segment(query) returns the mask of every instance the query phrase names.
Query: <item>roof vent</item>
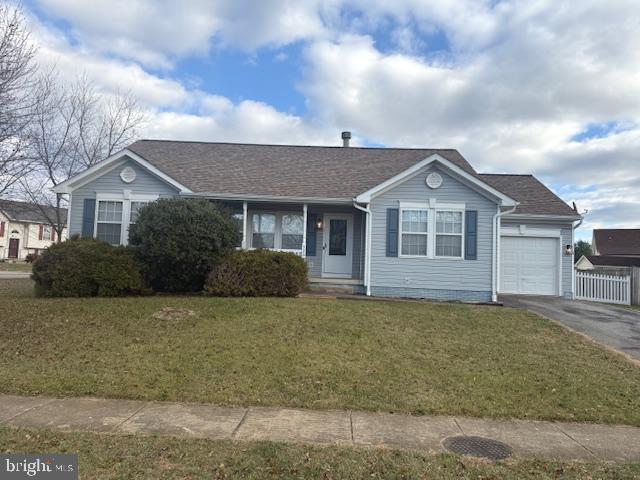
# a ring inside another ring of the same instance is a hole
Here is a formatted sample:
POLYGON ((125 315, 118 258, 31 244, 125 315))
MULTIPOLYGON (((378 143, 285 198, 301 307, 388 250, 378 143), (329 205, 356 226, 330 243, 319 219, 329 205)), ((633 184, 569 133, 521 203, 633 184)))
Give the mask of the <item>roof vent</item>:
POLYGON ((350 131, 343 131, 341 135, 341 137, 343 141, 343 147, 349 147, 350 141, 350 140, 352 136, 350 131))

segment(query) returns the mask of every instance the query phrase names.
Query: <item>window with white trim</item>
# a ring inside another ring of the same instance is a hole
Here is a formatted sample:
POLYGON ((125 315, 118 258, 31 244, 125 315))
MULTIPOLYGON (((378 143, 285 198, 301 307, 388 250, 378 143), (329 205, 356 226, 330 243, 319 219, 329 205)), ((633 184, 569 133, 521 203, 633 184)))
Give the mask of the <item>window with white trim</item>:
POLYGON ((253 226, 252 243, 252 248, 275 248, 275 239, 276 215, 269 213, 254 213, 252 219, 253 226))
POLYGON ((235 246, 237 247, 241 247, 242 245, 242 236, 244 232, 244 228, 243 224, 244 220, 244 214, 242 213, 235 213, 231 215, 233 219, 236 223, 236 225, 239 231, 238 240, 235 246))
POLYGON ((140 209, 148 205, 149 201, 130 201, 130 207, 129 222, 127 232, 127 238, 129 238, 129 232, 131 225, 135 224, 137 221, 140 209))
POLYGON ((42 234, 42 240, 48 241, 52 240, 52 235, 53 229, 51 225, 43 225, 42 234))
POLYGON ((459 211, 451 211, 446 210, 442 211, 436 211, 436 224, 435 257, 443 257, 462 258, 463 227, 463 212, 459 211))
POLYGON ((107 242, 114 245, 119 245, 121 242, 123 210, 123 201, 109 201, 98 200, 96 238, 107 242))
POLYGON ((302 249, 304 230, 304 219, 302 214, 295 214, 282 214, 282 221, 281 248, 287 250, 298 250, 302 249))
POLYGON ((401 212, 400 226, 401 248, 401 255, 412 256, 427 256, 428 248, 428 210, 424 209, 403 209, 401 212))

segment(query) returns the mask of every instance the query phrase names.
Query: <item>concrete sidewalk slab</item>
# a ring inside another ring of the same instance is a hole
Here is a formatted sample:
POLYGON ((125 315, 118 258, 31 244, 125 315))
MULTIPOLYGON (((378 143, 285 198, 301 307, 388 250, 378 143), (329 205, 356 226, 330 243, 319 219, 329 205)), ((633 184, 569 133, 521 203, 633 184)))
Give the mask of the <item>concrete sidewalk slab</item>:
POLYGON ((539 456, 547 458, 566 459, 595 460, 594 456, 587 450, 562 432, 555 423, 549 422, 481 419, 460 417, 455 419, 465 435, 486 437, 498 440, 510 446, 517 455, 525 457, 539 456))
POLYGON ((586 424, 574 424, 564 423, 560 427, 565 433, 592 452, 595 458, 599 460, 624 461, 640 461, 640 438, 637 427, 608 425, 586 424))
POLYGON ((54 428, 62 430, 85 431, 102 433, 111 431, 117 426, 124 422, 146 405, 144 402, 124 400, 114 400, 91 398, 70 398, 49 402, 27 411, 11 420, 11 424, 22 427, 41 428, 54 428))
POLYGON ((173 403, 169 404, 153 403, 146 406, 118 427, 119 431, 134 434, 138 433, 167 435, 183 437, 218 439, 229 439, 247 412, 247 408, 229 408, 210 405, 185 404, 173 403))
POLYGON ((234 438, 245 440, 260 440, 293 441, 326 444, 352 444, 350 413, 342 411, 315 411, 281 408, 251 407, 239 428, 234 438))
POLYGON ((428 416, 340 411, 320 411, 285 408, 253 407, 244 408, 184 403, 146 402, 114 399, 82 398, 57 399, 44 397, 23 397, 11 395, 0 395, 0 426, 39 428, 117 434, 165 435, 187 438, 230 439, 241 441, 255 440, 393 448, 436 453, 444 452, 443 442, 448 437, 461 435, 480 436, 501 441, 512 448, 516 457, 595 461, 640 461, 640 427, 516 420, 497 420, 462 417, 428 416))
POLYGON ((56 401, 50 398, 40 397, 26 397, 0 394, 0 423, 4 421, 9 420, 16 416, 34 408, 41 406, 49 402, 56 401))
POLYGON ((445 437, 460 435, 461 431, 452 417, 414 417, 402 415, 378 413, 352 412, 354 443, 362 445, 407 449, 423 450, 433 453, 441 453, 446 452, 441 442, 445 437))

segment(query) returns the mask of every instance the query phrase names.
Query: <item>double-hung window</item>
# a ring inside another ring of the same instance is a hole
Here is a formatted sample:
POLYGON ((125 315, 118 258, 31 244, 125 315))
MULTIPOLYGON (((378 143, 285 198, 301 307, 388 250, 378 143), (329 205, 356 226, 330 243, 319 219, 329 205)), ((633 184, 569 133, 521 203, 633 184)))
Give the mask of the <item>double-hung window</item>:
POLYGON ((304 224, 303 215, 299 214, 282 214, 282 225, 281 248, 285 250, 300 250, 302 247, 304 231, 304 224))
POLYGON ((121 242, 123 211, 123 201, 104 201, 102 200, 98 202, 97 211, 97 220, 96 237, 101 240, 114 245, 119 245, 121 242))
POLYGON ((269 213, 253 213, 253 227, 252 244, 253 248, 267 248, 271 249, 275 248, 276 215, 269 213))
POLYGON ((427 256, 428 248, 428 210, 424 209, 403 209, 400 224, 401 246, 401 254, 408 256, 427 256))
POLYGON ((253 212, 250 217, 252 229, 251 234, 251 248, 261 248, 292 251, 297 252, 302 251, 304 236, 304 215, 296 212, 253 212))
POLYGON ((52 239, 52 235, 53 229, 51 225, 43 225, 42 230, 42 240, 49 241, 53 240, 52 239))
POLYGON ((463 212, 459 211, 436 211, 436 244, 435 253, 436 257, 447 257, 462 258, 463 224, 463 212))
POLYGON ((411 256, 431 258, 445 258, 458 259, 463 258, 464 204, 449 204, 401 204, 399 219, 399 234, 400 256, 411 256))

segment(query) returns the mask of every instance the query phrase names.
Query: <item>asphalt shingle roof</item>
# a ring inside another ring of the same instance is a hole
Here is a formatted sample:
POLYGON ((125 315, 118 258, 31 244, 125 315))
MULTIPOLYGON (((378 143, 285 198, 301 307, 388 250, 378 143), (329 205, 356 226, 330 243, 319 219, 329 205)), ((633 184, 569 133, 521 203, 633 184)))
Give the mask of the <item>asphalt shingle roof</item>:
POLYGON ((598 255, 590 255, 585 257, 594 265, 601 266, 623 266, 627 267, 636 266, 640 267, 640 256, 636 257, 615 256, 611 255, 604 255, 606 256, 598 255))
POLYGON ((512 198, 520 203, 514 213, 519 214, 544 215, 556 215, 577 216, 578 214, 560 198, 536 178, 532 175, 487 174, 486 174, 480 174, 479 178, 506 195, 512 198))
MULTIPOLYGON (((0 199, 0 209, 10 220, 20 222, 49 224, 51 221, 56 219, 55 207, 49 206, 37 205, 26 202, 4 199, 0 199)), ((60 209, 60 216, 62 223, 66 223, 67 219, 67 209, 60 209)))
POLYGON ((350 199, 389 179, 429 156, 437 153, 467 172, 521 203, 516 213, 563 215, 577 215, 569 206, 531 175, 479 175, 462 155, 455 149, 421 149, 300 146, 218 143, 153 140, 139 140, 128 148, 174 179, 197 193, 303 197, 310 198, 337 198, 350 199))
POLYGON ((633 255, 640 256, 640 229, 594 229, 593 234, 597 250, 599 255, 633 255))

